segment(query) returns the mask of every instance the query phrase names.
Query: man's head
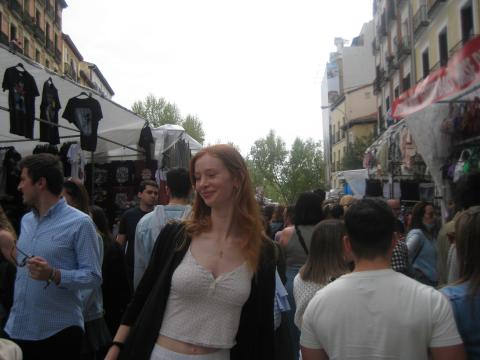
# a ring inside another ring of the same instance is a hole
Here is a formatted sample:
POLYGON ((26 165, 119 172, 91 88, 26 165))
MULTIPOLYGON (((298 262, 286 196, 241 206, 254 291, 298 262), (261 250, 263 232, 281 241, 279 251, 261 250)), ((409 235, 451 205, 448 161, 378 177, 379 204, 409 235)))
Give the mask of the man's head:
POLYGON ((390 208, 394 214, 397 218, 400 216, 401 212, 401 204, 399 199, 389 199, 388 201, 387 199, 387 204, 390 208))
POLYGON ((51 154, 42 153, 25 157, 20 162, 21 175, 18 190, 22 192, 23 196, 23 200, 26 205, 33 206, 38 205, 38 200, 40 196, 48 193, 55 196, 59 196, 62 191, 64 179, 63 174, 63 168, 59 158, 51 154))
POLYGON ((372 260, 379 257, 387 257, 392 246, 392 242, 395 222, 395 218, 391 210, 384 201, 373 199, 364 199, 354 203, 345 214, 345 222, 347 234, 347 239, 356 258, 367 260, 372 260))
POLYGON ((192 185, 190 180, 190 176, 188 170, 184 168, 174 168, 167 172, 166 179, 166 183, 169 191, 172 198, 184 199, 188 198, 192 190, 192 185))
POLYGON ((155 181, 151 180, 145 180, 140 183, 137 196, 138 196, 140 203, 140 208, 145 211, 152 209, 157 202, 158 194, 158 186, 155 181))

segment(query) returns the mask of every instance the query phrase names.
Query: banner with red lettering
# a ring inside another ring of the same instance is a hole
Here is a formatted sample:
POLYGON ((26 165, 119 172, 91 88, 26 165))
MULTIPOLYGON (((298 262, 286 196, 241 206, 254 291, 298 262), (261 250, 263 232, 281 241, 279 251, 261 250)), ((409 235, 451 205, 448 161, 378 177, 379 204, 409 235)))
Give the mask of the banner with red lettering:
POLYGON ((399 119, 423 109, 429 105, 452 96, 480 82, 480 35, 468 42, 451 58, 446 67, 441 68, 431 74, 414 87, 401 94, 393 103, 392 114, 394 118, 399 119))

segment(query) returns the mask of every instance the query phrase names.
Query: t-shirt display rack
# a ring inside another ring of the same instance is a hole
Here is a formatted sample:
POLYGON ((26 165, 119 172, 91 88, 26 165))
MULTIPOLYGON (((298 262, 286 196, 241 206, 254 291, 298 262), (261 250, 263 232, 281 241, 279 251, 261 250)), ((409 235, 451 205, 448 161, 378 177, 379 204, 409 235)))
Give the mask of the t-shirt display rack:
MULTIPOLYGON (((81 135, 81 131, 78 129, 54 123, 35 117, 34 116, 34 120, 46 124, 78 133, 78 135, 64 135, 59 137, 63 139, 68 138, 77 138, 81 135)), ((141 154, 145 154, 145 151, 123 144, 99 135, 97 135, 97 138, 114 144, 141 154)), ((41 140, 37 138, 33 139, 26 139, 10 140, 0 141, 0 144, 4 143, 25 142, 38 142, 41 140)), ((90 162, 92 165, 92 170, 91 174, 92 180, 94 177, 94 166, 93 166, 95 162, 94 151, 90 151, 90 162)), ((95 181, 91 181, 91 196, 93 201, 94 185, 95 181)), ((10 112, 10 109, 0 105, 0 110, 10 112)))

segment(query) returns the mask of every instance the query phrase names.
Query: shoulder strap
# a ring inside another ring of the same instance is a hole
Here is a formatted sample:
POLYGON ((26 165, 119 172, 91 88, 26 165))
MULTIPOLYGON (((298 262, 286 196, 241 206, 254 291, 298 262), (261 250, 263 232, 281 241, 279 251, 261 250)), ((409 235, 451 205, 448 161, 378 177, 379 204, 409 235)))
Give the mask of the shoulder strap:
POLYGON ((309 252, 304 240, 304 239, 298 226, 295 226, 295 230, 300 243, 306 254, 308 257, 309 252))

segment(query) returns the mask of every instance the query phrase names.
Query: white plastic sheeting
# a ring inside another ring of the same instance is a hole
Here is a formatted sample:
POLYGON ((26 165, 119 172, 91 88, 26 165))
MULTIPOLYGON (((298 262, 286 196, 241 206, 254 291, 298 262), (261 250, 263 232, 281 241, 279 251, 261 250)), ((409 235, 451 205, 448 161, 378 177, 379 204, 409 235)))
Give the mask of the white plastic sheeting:
MULTIPOLYGON (((36 100, 36 117, 40 117, 40 107, 43 84, 50 76, 58 92, 62 108, 59 113, 59 124, 68 127, 75 129, 75 125, 70 123, 61 117, 68 100, 84 91, 92 93, 94 98, 99 101, 102 109, 103 119, 99 122, 98 135, 124 145, 136 147, 145 120, 123 107, 110 100, 103 98, 93 90, 81 86, 50 71, 22 56, 11 53, 3 47, 0 47, 0 76, 2 76, 7 68, 22 63, 27 71, 32 75, 36 82, 40 95, 36 100)), ((8 111, 0 110, 0 136, 1 146, 14 146, 23 156, 31 154, 38 141, 30 141, 16 142, 15 140, 29 140, 24 137, 9 133, 10 122, 8 111), (15 141, 10 143, 4 141, 15 141)), ((104 154, 116 149, 122 151, 122 146, 98 138, 96 154, 104 154)), ((63 142, 79 140, 80 133, 59 127, 59 137, 73 135, 78 137, 59 139, 63 142)), ((0 93, 0 105, 8 109, 8 90, 0 93)), ((34 138, 39 139, 39 121, 34 122, 34 138)))
POLYGON ((368 177, 367 169, 357 169, 359 170, 354 170, 342 171, 338 173, 339 178, 343 177, 350 187, 353 193, 356 198, 361 198, 365 195, 366 181, 368 177))

